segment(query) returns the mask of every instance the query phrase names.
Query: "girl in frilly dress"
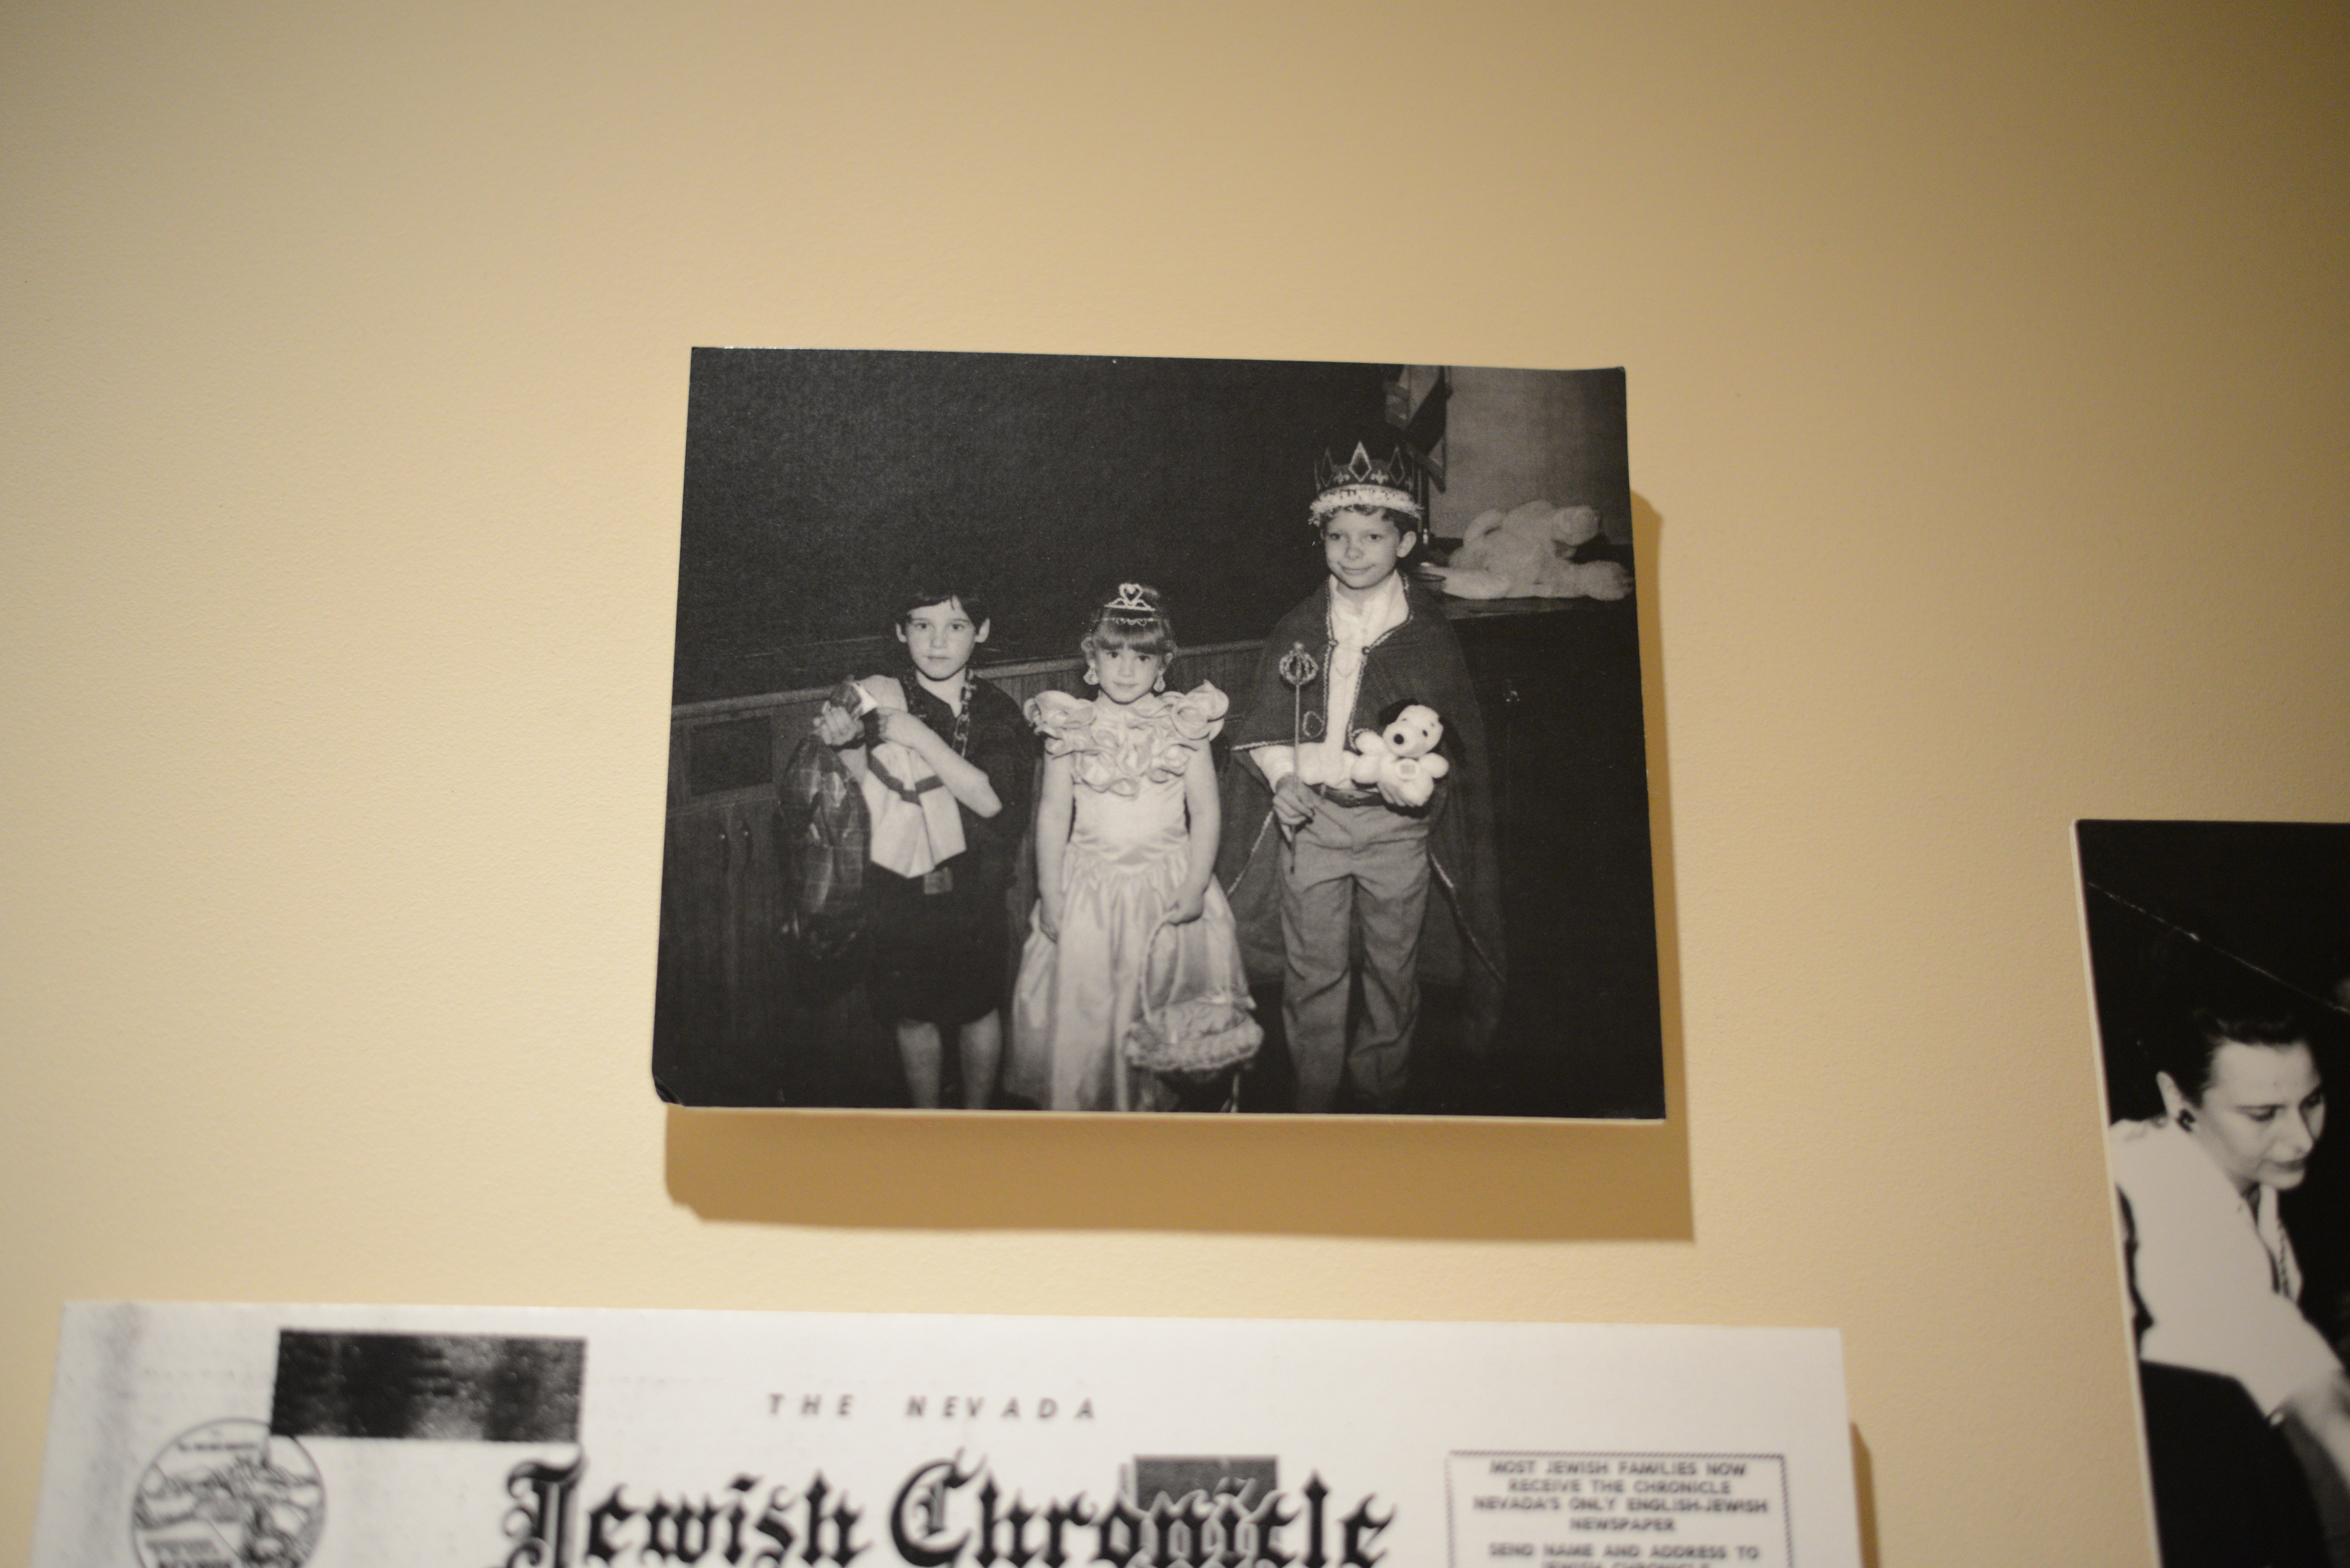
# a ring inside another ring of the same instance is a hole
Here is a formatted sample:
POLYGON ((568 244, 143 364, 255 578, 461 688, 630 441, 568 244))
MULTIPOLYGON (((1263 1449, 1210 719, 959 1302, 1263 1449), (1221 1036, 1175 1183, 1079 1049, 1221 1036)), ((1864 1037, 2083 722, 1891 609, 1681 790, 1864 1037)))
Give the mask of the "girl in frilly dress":
POLYGON ((1155 588, 1128 582, 1093 611, 1082 647, 1092 701, 1048 691, 1029 701, 1024 711, 1045 741, 1036 836, 1039 894, 1015 991, 1008 1090, 1049 1109, 1101 1111, 1171 1109, 1176 1098, 1160 1074, 1211 1076, 1248 1060, 1263 1037, 1253 1018, 1231 910, 1212 876, 1221 816, 1210 742, 1221 730, 1229 700, 1209 682, 1180 696, 1164 695, 1166 667, 1175 649, 1173 629, 1155 588))

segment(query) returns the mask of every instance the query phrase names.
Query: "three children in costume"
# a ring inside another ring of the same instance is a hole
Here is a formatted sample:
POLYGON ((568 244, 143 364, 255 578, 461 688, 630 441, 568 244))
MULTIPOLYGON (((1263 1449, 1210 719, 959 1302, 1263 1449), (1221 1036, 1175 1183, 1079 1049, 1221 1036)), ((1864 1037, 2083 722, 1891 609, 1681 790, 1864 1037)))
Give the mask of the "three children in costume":
MULTIPOLYGON (((1010 700, 967 668, 988 629, 983 605, 959 592, 906 607, 897 630, 914 669, 900 711, 883 700, 869 758, 851 762, 879 813, 943 809, 926 788, 951 795, 968 847, 938 862, 950 887, 877 868, 872 923, 876 1010, 892 1017, 915 1104, 937 1106, 944 1027, 956 1029, 966 1106, 988 1105, 998 1077, 1015 1099, 1051 1109, 1171 1109, 1178 1078, 1197 1083, 1248 1060, 1263 1032, 1250 1012, 1249 981, 1278 981, 1300 1111, 1396 1110, 1403 1102, 1423 977, 1467 986, 1472 1037, 1497 1018, 1503 954, 1482 721, 1461 652, 1434 595, 1403 575, 1423 520, 1401 467, 1376 463, 1359 445, 1348 465, 1327 471, 1308 516, 1321 541, 1326 581, 1275 625, 1236 717, 1213 685, 1166 692, 1174 627, 1156 591, 1129 582, 1095 608, 1081 645, 1090 698, 1047 691, 1014 716, 1010 700), (1423 805, 1351 783, 1347 742, 1410 702, 1436 710, 1451 769, 1423 805), (1035 824, 1037 897, 1012 996, 1008 1049, 1001 1027, 1011 855, 1027 824, 1028 729, 1044 746, 1035 824), (1220 784, 1210 746, 1222 732, 1235 756, 1220 784)), ((817 732, 847 757, 863 741, 828 707, 817 732)))

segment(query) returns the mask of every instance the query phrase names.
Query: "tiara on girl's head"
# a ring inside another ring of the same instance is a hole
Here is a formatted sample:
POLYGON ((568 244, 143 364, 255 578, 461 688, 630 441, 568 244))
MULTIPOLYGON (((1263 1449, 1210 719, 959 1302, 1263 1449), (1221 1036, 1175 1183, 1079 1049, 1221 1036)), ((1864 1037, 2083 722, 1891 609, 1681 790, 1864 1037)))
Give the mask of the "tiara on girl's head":
POLYGON ((1309 521, 1317 526, 1332 513, 1357 508, 1387 508, 1418 520, 1423 515, 1421 505, 1412 489, 1412 461, 1400 450, 1385 463, 1370 457, 1365 443, 1358 441, 1350 460, 1343 465, 1332 462, 1326 452, 1315 466, 1318 493, 1309 507, 1309 521))
POLYGON ((1145 586, 1136 583, 1128 582, 1119 585, 1119 592, 1103 606, 1104 609, 1155 614, 1158 608, 1145 597, 1145 586))

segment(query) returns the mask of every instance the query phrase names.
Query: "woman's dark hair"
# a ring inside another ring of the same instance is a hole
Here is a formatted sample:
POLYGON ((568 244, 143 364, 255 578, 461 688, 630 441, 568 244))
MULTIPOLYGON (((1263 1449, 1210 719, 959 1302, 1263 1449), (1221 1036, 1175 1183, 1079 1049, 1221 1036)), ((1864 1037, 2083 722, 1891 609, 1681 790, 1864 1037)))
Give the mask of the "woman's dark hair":
POLYGON ((2221 1046, 2230 1043, 2277 1049, 2300 1045, 2314 1048, 2312 1025, 2306 1015, 2290 1003, 2270 997, 2241 996, 2165 1008, 2149 1028, 2146 1043, 2155 1069, 2168 1075, 2185 1099, 2198 1102, 2210 1084, 2214 1061, 2221 1046))
POLYGON ((1128 583, 1100 597, 1088 614, 1082 648, 1087 658, 1099 649, 1129 649, 1142 654, 1171 659, 1177 649, 1175 632, 1159 590, 1148 585, 1128 583), (1132 607, 1138 602, 1147 607, 1132 607))

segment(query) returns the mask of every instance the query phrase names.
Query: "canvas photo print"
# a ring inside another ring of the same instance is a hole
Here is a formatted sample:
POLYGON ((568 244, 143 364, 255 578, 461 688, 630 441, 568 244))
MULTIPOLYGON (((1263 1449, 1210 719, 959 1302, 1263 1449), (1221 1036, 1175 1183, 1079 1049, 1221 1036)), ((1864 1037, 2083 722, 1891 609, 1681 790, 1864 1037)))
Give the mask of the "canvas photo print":
POLYGON ((1411 365, 704 348, 691 361, 652 1076, 660 1097, 681 1106, 1035 1112, 1659 1118, 1665 1109, 1624 373, 1411 365))
POLYGON ((2344 1084, 2350 1021, 2350 825, 2083 821, 2075 830, 2108 1114, 2106 1132, 2158 1532, 2165 1568, 2259 1563, 2321 1568, 2350 1561, 2350 1130, 2329 1121, 2328 1096, 2344 1084))

